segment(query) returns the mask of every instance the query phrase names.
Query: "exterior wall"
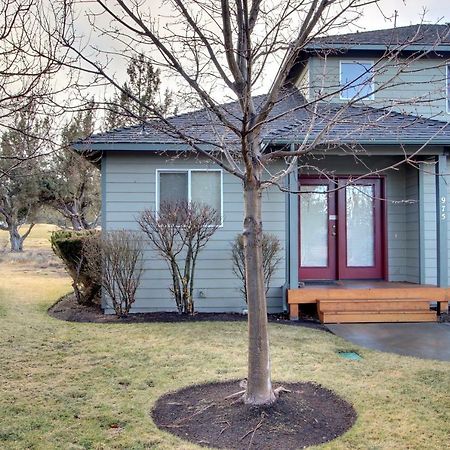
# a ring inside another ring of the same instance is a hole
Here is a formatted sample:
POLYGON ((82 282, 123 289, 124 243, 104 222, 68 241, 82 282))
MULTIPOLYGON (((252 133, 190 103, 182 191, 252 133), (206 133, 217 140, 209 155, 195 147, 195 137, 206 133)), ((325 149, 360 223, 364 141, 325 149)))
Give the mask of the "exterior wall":
MULTIPOLYGON (((420 283, 419 262, 419 229, 413 222, 418 223, 418 204, 417 171, 403 165, 397 170, 385 171, 387 200, 386 204, 387 218, 388 262, 388 281, 406 281, 420 283)), ((361 157, 357 163, 353 157, 335 156, 328 156, 322 161, 318 160, 313 163, 320 168, 339 175, 347 175, 362 174, 368 170, 383 169, 388 167, 399 160, 400 158, 380 156, 361 157)))
POLYGON ((310 75, 310 67, 309 63, 308 63, 303 71, 302 71, 295 84, 304 97, 309 100, 310 98, 311 91, 310 86, 311 86, 310 75))
POLYGON ((420 168, 422 172, 421 176, 423 193, 423 254, 422 258, 423 264, 423 282, 426 284, 436 284, 437 280, 437 266, 436 213, 436 194, 435 177, 434 173, 435 169, 432 159, 429 163, 422 163, 420 168))
MULTIPOLYGON (((434 159, 430 160, 421 164, 421 175, 423 194, 423 275, 424 283, 433 284, 437 284, 437 237, 436 214, 436 181, 434 159)), ((447 173, 444 177, 447 182, 447 186, 450 182, 450 161, 447 160, 447 173)), ((447 267, 450 267, 450 239, 447 239, 447 245, 449 258, 447 267)), ((448 235, 450 238, 450 221, 447 214, 447 225, 448 235)), ((448 273, 448 283, 450 286, 450 273, 448 273)), ((448 197, 450 190, 447 190, 447 206, 448 204, 448 197)))
MULTIPOLYGON (((155 209, 155 188, 156 170, 164 168, 218 168, 208 162, 192 158, 169 159, 164 157, 141 152, 129 153, 109 152, 103 163, 103 225, 106 230, 123 229, 138 230, 136 219, 145 208, 155 209)), ((239 180, 231 175, 223 173, 223 195, 224 225, 216 233, 199 256, 194 297, 197 311, 233 311, 240 312, 246 307, 239 290, 240 283, 232 271, 230 256, 231 241, 242 231, 243 205, 242 187, 239 180), (200 298, 200 291, 205 296, 200 298)), ((133 312, 165 310, 175 310, 175 304, 169 291, 170 275, 165 262, 149 248, 145 251, 145 265, 146 269, 137 297, 133 312)), ((265 192, 263 198, 263 221, 265 230, 277 235, 285 248, 286 219, 285 194, 274 188, 265 192)), ((271 312, 282 311, 282 287, 285 283, 285 261, 283 248, 283 260, 273 277, 268 296, 268 307, 271 312)))
MULTIPOLYGON (((450 120, 450 116, 447 112, 446 105, 446 65, 444 60, 436 58, 424 58, 404 67, 401 73, 399 73, 399 66, 390 64, 386 61, 384 66, 377 69, 374 77, 375 89, 381 89, 375 96, 373 100, 363 99, 365 105, 378 108, 390 107, 399 112, 446 121, 450 120)), ((323 94, 332 93, 340 88, 340 61, 366 60, 375 62, 377 58, 366 57, 361 58, 360 57, 329 57, 325 58, 313 57, 309 59, 305 70, 309 72, 309 90, 305 85, 306 76, 302 73, 295 84, 304 92, 308 90, 311 97, 317 96, 317 92, 323 89, 323 94)), ((349 100, 341 100, 338 94, 331 97, 331 102, 344 103, 349 100)))
POLYGON ((405 171, 405 198, 410 202, 405 204, 405 230, 406 238, 405 242, 406 258, 406 276, 405 281, 416 283, 420 283, 420 243, 419 210, 419 172, 414 168, 408 166, 405 171))
MULTIPOLYGON (((397 170, 385 171, 387 195, 388 281, 405 281, 430 284, 436 284, 436 206, 434 164, 422 164, 420 172, 404 164, 397 170), (424 239, 420 246, 420 235, 424 239)), ((156 196, 155 187, 156 170, 163 168, 218 168, 198 159, 179 158, 175 160, 141 152, 129 153, 109 152, 102 165, 103 209, 102 223, 105 230, 123 229, 138 230, 136 219, 142 210, 155 207, 156 196)), ((231 242, 242 229, 243 207, 241 182, 231 175, 223 173, 224 226, 218 230, 199 257, 195 297, 196 309, 200 311, 241 311, 246 308, 239 290, 240 282, 232 272, 230 257, 231 242)), ((176 309, 169 291, 170 277, 166 264, 149 247, 145 253, 146 270, 133 311, 138 312, 176 309)), ((392 156, 366 156, 358 158, 328 155, 325 159, 315 159, 314 165, 338 175, 351 175, 388 167, 400 159, 392 156)), ((287 204, 285 195, 274 188, 264 193, 263 204, 263 218, 265 230, 276 234, 286 249, 287 204)), ((283 252, 283 260, 273 278, 268 297, 269 311, 273 312, 283 310, 282 291, 287 279, 287 267, 283 252)), ((450 219, 448 223, 450 237, 450 219)))

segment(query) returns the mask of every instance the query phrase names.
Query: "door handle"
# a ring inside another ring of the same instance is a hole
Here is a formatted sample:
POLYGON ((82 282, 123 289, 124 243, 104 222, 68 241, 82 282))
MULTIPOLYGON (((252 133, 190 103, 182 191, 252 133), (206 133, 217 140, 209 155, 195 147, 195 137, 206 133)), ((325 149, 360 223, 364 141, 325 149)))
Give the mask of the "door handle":
POLYGON ((335 237, 337 235, 336 230, 336 226, 334 223, 331 228, 332 228, 331 236, 335 237))

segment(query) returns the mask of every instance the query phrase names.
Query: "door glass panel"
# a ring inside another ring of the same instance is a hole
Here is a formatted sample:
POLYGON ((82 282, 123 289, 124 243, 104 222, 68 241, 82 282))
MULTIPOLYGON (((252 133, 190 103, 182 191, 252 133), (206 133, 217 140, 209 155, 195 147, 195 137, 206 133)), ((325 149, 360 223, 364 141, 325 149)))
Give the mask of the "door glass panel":
POLYGON ((301 237, 301 266, 306 267, 328 267, 328 196, 325 192, 327 191, 327 185, 301 185, 299 191, 304 192, 300 196, 300 215, 301 237))
POLYGON ((346 186, 346 215, 347 267, 373 267, 375 258, 374 251, 374 187, 369 185, 346 186))

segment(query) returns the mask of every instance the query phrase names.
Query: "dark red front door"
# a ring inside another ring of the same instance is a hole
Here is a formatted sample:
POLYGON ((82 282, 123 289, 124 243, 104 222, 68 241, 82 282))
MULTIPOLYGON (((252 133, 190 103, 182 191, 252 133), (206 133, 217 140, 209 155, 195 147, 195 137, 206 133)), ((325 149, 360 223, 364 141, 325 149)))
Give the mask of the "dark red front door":
POLYGON ((299 273, 300 280, 374 279, 384 278, 383 262, 384 252, 382 189, 382 179, 365 179, 351 184, 348 178, 337 178, 331 181, 318 179, 301 179, 299 205, 300 224, 299 273))

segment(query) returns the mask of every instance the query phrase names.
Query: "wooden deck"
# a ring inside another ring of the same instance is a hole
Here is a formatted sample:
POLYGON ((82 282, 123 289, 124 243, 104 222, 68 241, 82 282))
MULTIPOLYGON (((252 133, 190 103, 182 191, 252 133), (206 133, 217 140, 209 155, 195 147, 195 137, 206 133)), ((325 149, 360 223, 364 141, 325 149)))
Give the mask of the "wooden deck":
POLYGON ((438 310, 447 311, 450 294, 450 289, 427 285, 378 281, 343 281, 330 284, 308 284, 303 288, 288 290, 288 301, 291 319, 298 319, 301 314, 301 304, 317 304, 318 316, 322 323, 356 323, 379 322, 433 322, 437 320, 437 312, 430 310, 430 303, 438 302, 438 310))

